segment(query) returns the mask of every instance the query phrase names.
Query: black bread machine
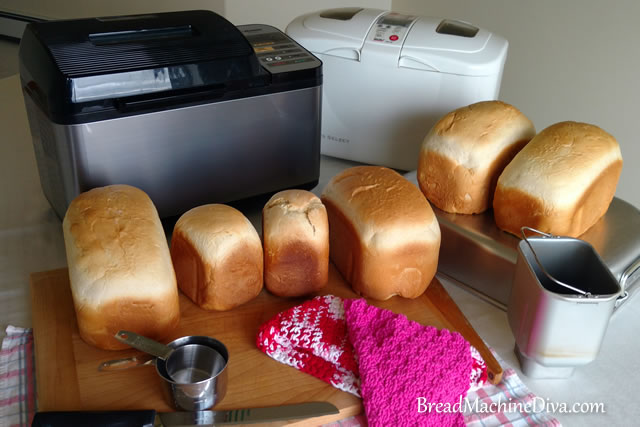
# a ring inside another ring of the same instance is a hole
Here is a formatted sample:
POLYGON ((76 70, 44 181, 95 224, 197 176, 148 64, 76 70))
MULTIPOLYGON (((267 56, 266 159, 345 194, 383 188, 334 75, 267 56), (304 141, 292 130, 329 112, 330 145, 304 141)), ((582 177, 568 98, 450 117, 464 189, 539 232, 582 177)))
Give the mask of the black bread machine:
POLYGON ((197 205, 237 200, 286 188, 311 188, 317 184, 320 164, 320 132, 322 65, 320 61, 276 28, 264 25, 235 26, 219 15, 208 11, 185 11, 143 15, 42 22, 27 25, 20 47, 20 75, 42 188, 57 215, 62 217, 71 201, 80 193, 92 188, 112 184, 130 184, 147 192, 155 204, 161 217, 175 216, 197 205))

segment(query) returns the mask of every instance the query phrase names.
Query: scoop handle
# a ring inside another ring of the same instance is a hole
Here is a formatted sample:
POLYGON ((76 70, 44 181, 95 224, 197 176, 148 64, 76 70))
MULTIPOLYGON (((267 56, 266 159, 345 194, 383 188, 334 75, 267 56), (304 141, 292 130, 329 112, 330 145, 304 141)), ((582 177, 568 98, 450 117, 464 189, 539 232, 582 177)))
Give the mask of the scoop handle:
POLYGON ((144 355, 136 356, 120 359, 106 361, 100 364, 97 370, 103 372, 108 371, 118 371, 132 368, 137 367, 150 365, 154 364, 156 358, 150 355, 146 354, 144 355))
POLYGON ((170 347, 149 338, 142 336, 130 331, 120 330, 115 336, 116 339, 136 349, 157 357, 162 360, 166 360, 170 356, 174 349, 170 347))

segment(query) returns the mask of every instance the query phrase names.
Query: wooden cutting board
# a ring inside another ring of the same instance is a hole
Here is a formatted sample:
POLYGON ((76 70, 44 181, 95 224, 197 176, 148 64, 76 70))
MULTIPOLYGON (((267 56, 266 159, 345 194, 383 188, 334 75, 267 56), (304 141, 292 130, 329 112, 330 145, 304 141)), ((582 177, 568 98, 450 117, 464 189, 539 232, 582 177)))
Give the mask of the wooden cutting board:
MULTIPOLYGON (((31 274, 31 287, 35 348, 38 407, 39 411, 153 409, 164 412, 173 410, 164 399, 160 380, 153 366, 142 366, 118 372, 100 372, 97 368, 104 361, 138 355, 136 350, 109 351, 101 350, 87 344, 79 337, 70 290, 67 268, 31 274)), ((311 376, 276 361, 263 354, 255 345, 255 338, 260 325, 278 313, 303 302, 304 298, 286 299, 276 297, 264 290, 251 302, 227 312, 211 312, 200 309, 184 296, 180 295, 181 319, 179 326, 166 342, 185 335, 207 335, 221 340, 229 349, 229 383, 226 397, 215 407, 220 410, 249 407, 272 406, 316 400, 330 401, 338 407, 340 414, 316 419, 317 425, 362 413, 361 399, 339 390, 311 376)), ((502 374, 500 366, 438 280, 434 279, 425 293, 417 299, 411 300, 395 297, 383 302, 368 301, 376 306, 405 314, 409 319, 428 325, 458 331, 479 350, 487 363, 492 383, 498 383, 502 374)), ((342 297, 353 298, 357 297, 332 265, 329 283, 319 294, 332 294, 342 297)))

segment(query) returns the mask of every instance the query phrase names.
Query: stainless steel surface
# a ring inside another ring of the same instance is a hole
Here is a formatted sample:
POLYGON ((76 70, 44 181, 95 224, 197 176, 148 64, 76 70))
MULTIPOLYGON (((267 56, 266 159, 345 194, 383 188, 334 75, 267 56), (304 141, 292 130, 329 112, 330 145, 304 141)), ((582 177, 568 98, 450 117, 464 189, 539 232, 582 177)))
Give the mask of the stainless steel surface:
POLYGON ((515 339, 516 352, 524 374, 533 378, 565 378, 571 375, 574 368, 591 362, 596 358, 605 335, 617 298, 621 291, 620 284, 591 245, 582 240, 564 237, 529 237, 518 244, 518 255, 512 289, 507 311, 508 320, 515 339), (586 297, 556 283, 546 274, 545 270, 552 276, 591 295, 586 297))
MULTIPOLYGON (((517 237, 504 232, 497 228, 491 211, 478 215, 461 215, 451 214, 435 209, 443 234, 443 239, 439 269, 502 303, 507 303, 511 289, 511 281, 517 256, 517 246, 520 241, 517 237), (469 259, 471 265, 461 265, 469 259), (466 256, 460 256, 461 250, 466 256), (486 268, 487 264, 493 267, 486 268)), ((628 276, 631 280, 624 280, 625 271, 640 261, 640 211, 628 203, 618 198, 614 198, 605 216, 579 238, 592 245, 624 289, 632 293, 636 292, 635 285, 639 282, 640 274, 628 276)))
MULTIPOLYGON (((212 359, 213 365, 210 369, 215 373, 208 379, 189 384, 183 384, 173 379, 167 364, 161 360, 156 360, 156 369, 162 380, 164 396, 170 404, 178 409, 189 411, 199 411, 211 408, 223 399, 227 391, 229 353, 223 343, 213 338, 204 336, 187 336, 176 339, 167 345, 173 349, 194 345, 208 347, 216 352, 220 358, 212 359)), ((194 359, 193 363, 197 363, 194 359)))
POLYGON ((35 153, 44 193, 59 217, 63 217, 68 205, 79 193, 95 187, 118 183, 125 183, 141 188, 151 197, 161 217, 178 215, 195 206, 215 202, 226 202, 281 189, 312 183, 317 180, 320 166, 320 120, 321 86, 310 88, 162 111, 78 125, 59 125, 51 122, 29 97, 25 97, 35 153))
POLYGON ((239 409, 227 411, 174 412, 170 413, 157 413, 155 426, 202 426, 262 423, 309 418, 336 414, 340 411, 332 404, 328 402, 305 402, 307 403, 284 405, 275 407, 253 408, 239 409))
MULTIPOLYGON (((433 207, 441 229, 441 244, 438 268, 438 272, 493 300, 495 305, 504 307, 508 304, 517 257, 517 246, 521 239, 499 229, 495 224, 492 210, 476 215, 452 214, 433 207)), ((622 288, 629 293, 629 298, 620 307, 626 306, 632 303, 633 297, 640 289, 640 210, 623 200, 615 197, 606 214, 579 238, 591 244, 620 283, 622 288)), ((417 186, 416 171, 404 175, 417 186)))
MULTIPOLYGON (((494 221, 492 211, 477 215, 467 215, 449 214, 434 207, 442 232, 442 244, 438 269, 444 273, 490 297, 503 304, 508 303, 517 255, 517 247, 520 239, 497 228, 494 221)), ((579 238, 591 244, 620 283, 631 293, 635 292, 635 286, 640 280, 640 270, 634 275, 628 276, 631 280, 623 280, 625 271, 640 261, 640 211, 621 199, 614 198, 605 216, 579 238)))
POLYGON ((176 347, 171 347, 132 332, 120 330, 115 336, 118 340, 139 350, 159 358, 164 364, 168 378, 179 385, 203 383, 210 380, 226 367, 226 361, 218 351, 207 345, 189 343, 176 347))

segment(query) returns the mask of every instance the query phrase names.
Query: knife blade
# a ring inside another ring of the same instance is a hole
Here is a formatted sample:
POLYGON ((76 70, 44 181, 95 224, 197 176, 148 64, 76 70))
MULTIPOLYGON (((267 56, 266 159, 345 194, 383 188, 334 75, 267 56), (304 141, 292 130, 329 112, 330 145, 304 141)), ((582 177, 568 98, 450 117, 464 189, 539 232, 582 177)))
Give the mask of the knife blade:
POLYGON ((293 404, 270 407, 250 408, 221 411, 171 412, 157 412, 153 410, 113 411, 85 411, 37 412, 33 420, 32 427, 60 427, 64 426, 85 427, 127 427, 131 426, 142 427, 180 427, 229 425, 240 424, 263 423, 275 421, 283 421, 308 418, 338 414, 339 410, 332 404, 327 402, 306 402, 308 403, 293 404))
POLYGON ((261 423, 309 418, 328 415, 338 414, 339 410, 332 404, 328 402, 305 402, 307 403, 285 405, 270 407, 240 409, 225 411, 174 412, 164 413, 157 413, 156 422, 161 421, 154 427, 201 426, 209 426, 242 424, 261 423))

